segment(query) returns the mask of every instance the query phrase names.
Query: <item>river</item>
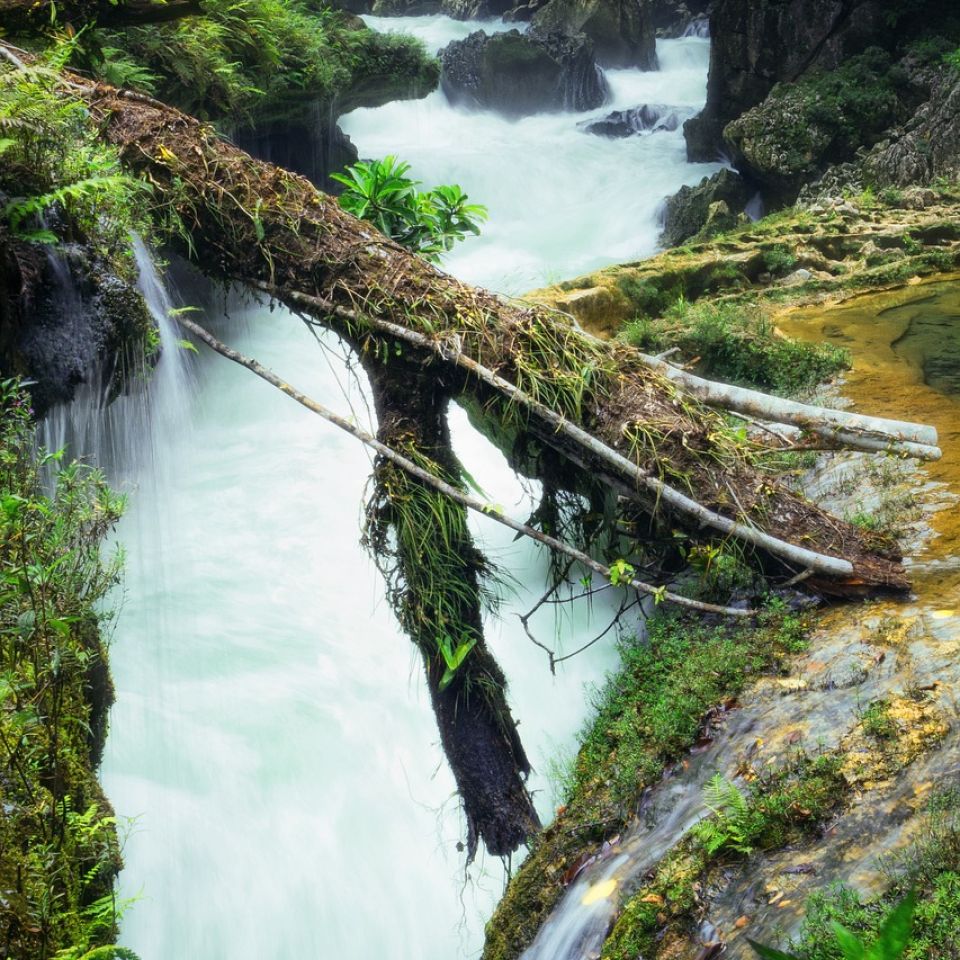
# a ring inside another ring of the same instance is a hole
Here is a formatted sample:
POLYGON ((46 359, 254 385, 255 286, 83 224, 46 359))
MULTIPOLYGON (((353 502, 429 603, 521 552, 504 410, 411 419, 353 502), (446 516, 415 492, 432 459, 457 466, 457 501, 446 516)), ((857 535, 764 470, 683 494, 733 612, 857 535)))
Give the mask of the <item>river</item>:
MULTIPOLYGON (((121 939, 144 959, 256 960, 322 957, 442 960, 479 954, 483 923, 504 886, 503 866, 484 857, 466 873, 457 842, 464 837, 453 782, 441 753, 418 658, 385 604, 378 575, 358 544, 361 501, 371 464, 364 450, 241 369, 207 353, 196 356, 176 344, 163 297, 141 255, 149 298, 165 329, 165 354, 147 395, 101 414, 94 403, 52 417, 47 432, 53 442, 72 438, 72 452, 98 457, 131 499, 117 535, 127 554, 127 573, 111 654, 117 693, 103 771, 104 785, 120 816, 131 819, 121 883, 123 896, 139 898, 123 919, 121 939)), ((583 116, 557 113, 516 122, 451 108, 437 92, 425 100, 354 112, 343 123, 365 157, 397 153, 425 183, 456 182, 491 210, 484 236, 463 244, 446 263, 457 276, 510 292, 654 251, 661 198, 717 167, 686 165, 680 132, 605 141, 576 129, 583 116)), ((550 676, 544 655, 526 639, 514 614, 529 607, 544 583, 545 557, 481 518, 474 527, 486 550, 513 577, 500 618, 487 623, 490 643, 511 681, 510 700, 536 771, 532 783, 542 815, 551 811, 550 764, 569 753, 588 708, 582 685, 599 682, 616 661, 612 643, 598 644, 550 676)), ((233 301, 205 312, 204 322, 232 345, 264 362, 313 396, 369 425, 363 382, 333 336, 319 339, 287 311, 233 301)), ((611 72, 615 102, 603 110, 651 101, 696 107, 704 98, 708 41, 693 38, 660 44, 661 73, 611 72)), ((491 499, 523 519, 537 499, 456 408, 452 413, 456 450, 491 499)), ((537 631, 569 651, 606 622, 601 604, 592 611, 538 613, 537 631)), ((472 27, 433 16, 397 22, 439 46, 472 27)))

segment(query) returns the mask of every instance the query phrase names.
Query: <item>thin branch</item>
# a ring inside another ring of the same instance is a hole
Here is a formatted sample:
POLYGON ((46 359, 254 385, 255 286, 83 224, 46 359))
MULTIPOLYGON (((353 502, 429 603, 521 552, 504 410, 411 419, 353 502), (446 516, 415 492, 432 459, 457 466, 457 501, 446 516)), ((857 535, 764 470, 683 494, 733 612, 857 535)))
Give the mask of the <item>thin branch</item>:
MULTIPOLYGON (((466 508, 488 517, 580 563, 608 580, 613 579, 611 570, 582 551, 494 510, 490 505, 464 493, 413 462, 350 422, 294 388, 257 361, 241 354, 219 341, 203 327, 184 316, 176 316, 178 323, 224 357, 248 369, 305 407, 356 438, 385 458, 418 479, 466 508)), ((624 577, 617 580, 639 592, 690 609, 740 618, 754 616, 756 611, 733 608, 691 599, 641 581, 624 577)))
POLYGON ((847 577, 853 574, 853 565, 847 560, 818 553, 776 538, 753 526, 738 522, 710 510, 641 468, 635 463, 544 405, 526 395, 514 385, 460 351, 417 332, 385 320, 367 315, 362 317, 355 312, 320 298, 294 291, 282 291, 268 284, 261 284, 260 288, 283 301, 292 301, 340 318, 354 325, 362 324, 430 351, 470 372, 514 401, 522 405, 596 457, 654 494, 680 514, 763 549, 798 566, 811 567, 816 571, 834 577, 847 577))

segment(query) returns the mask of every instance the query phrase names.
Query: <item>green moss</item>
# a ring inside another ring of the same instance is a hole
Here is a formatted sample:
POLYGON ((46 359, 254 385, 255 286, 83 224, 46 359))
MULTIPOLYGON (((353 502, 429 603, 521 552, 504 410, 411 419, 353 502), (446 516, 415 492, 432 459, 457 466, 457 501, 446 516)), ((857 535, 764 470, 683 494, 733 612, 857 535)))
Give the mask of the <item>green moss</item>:
POLYGON ((848 887, 837 885, 814 896, 809 903, 804 931, 793 946, 794 951, 805 960, 844 960, 837 943, 832 924, 839 921, 869 941, 876 936, 889 911, 911 890, 916 891, 918 899, 910 941, 903 960, 955 960, 960 942, 960 817, 956 790, 937 797, 926 814, 926 823, 922 837, 904 854, 888 864, 889 888, 881 895, 871 899, 848 887))
POLYGON ((899 96, 904 79, 901 69, 893 64, 889 54, 878 48, 870 48, 862 54, 846 61, 834 71, 810 73, 797 82, 777 84, 765 102, 731 123, 724 132, 725 137, 733 142, 760 175, 771 175, 782 181, 798 184, 824 164, 849 158, 861 145, 871 145, 905 111, 899 96))
POLYGON ((488 927, 484 960, 514 960, 528 944, 564 890, 563 877, 586 850, 623 829, 642 790, 661 777, 664 765, 680 756, 696 742, 706 712, 729 697, 735 697, 750 679, 763 672, 776 670, 784 657, 805 647, 806 623, 772 602, 756 626, 745 624, 707 626, 694 616, 664 610, 649 622, 647 640, 626 639, 621 644, 622 667, 595 696, 596 715, 582 735, 583 746, 567 778, 566 803, 556 821, 538 837, 529 856, 509 886, 488 927))
POLYGON ((426 94, 440 80, 438 63, 414 37, 373 32, 349 14, 299 0, 206 0, 202 16, 115 32, 98 31, 82 48, 85 64, 115 81, 126 79, 199 118, 226 121, 233 125, 263 117, 277 119, 296 112, 317 101, 330 105, 336 99, 345 110, 353 95, 382 88, 397 96, 409 96, 414 89, 426 94), (127 72, 125 77, 115 76, 118 69, 127 72))
POLYGON ((0 382, 0 581, 0 729, 0 924, 5 933, 4 954, 21 960, 74 959, 96 946, 114 941, 118 912, 112 883, 121 863, 115 821, 94 775, 106 728, 106 714, 112 695, 98 606, 118 577, 118 563, 100 558, 100 543, 119 515, 121 504, 96 472, 78 465, 62 465, 54 495, 46 495, 41 477, 45 458, 38 458, 26 399, 11 381, 0 382))
POLYGON ((767 271, 775 276, 783 276, 795 267, 797 262, 796 256, 785 246, 779 244, 766 249, 763 254, 763 261, 767 271))
POLYGON ((888 740, 897 736, 898 732, 897 724, 891 716, 889 703, 884 700, 877 700, 870 704, 864 712, 861 718, 862 729, 867 735, 879 740, 888 740))
POLYGON ((621 335, 627 342, 645 351, 657 353, 677 346, 686 358, 698 358, 698 370, 707 376, 785 394, 801 393, 849 366, 848 353, 830 344, 813 344, 790 340, 778 335, 758 308, 738 307, 729 303, 699 303, 692 306, 681 304, 661 323, 642 319, 628 325, 621 335))
POLYGON ((654 876, 627 901, 601 953, 602 960, 634 960, 638 957, 653 958, 670 929, 683 938, 695 923, 696 891, 705 885, 709 870, 716 864, 749 855, 755 849, 772 850, 803 839, 841 805, 850 791, 842 775, 843 755, 833 752, 811 757, 800 750, 782 769, 762 774, 746 792, 716 777, 708 787, 706 801, 714 814, 703 820, 657 867, 654 876))

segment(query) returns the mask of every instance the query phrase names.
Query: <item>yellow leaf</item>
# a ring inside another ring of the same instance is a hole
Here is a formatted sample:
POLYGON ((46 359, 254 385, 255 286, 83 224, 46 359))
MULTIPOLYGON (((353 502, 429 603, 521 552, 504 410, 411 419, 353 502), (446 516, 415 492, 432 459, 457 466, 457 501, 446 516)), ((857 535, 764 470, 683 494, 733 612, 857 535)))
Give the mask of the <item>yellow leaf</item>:
POLYGON ((582 899, 582 905, 587 906, 591 905, 599 901, 607 899, 613 893, 617 886, 617 881, 611 878, 607 880, 598 882, 589 888, 582 899))

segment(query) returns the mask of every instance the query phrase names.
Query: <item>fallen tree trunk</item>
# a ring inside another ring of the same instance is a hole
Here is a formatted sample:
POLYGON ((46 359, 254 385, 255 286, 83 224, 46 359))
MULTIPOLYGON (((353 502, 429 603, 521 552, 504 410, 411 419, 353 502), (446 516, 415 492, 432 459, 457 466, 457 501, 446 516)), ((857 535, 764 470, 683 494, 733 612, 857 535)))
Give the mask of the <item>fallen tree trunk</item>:
MULTIPOLYGON (((231 279, 270 286, 281 299, 301 294, 329 303, 321 319, 372 353, 391 354, 397 340, 376 330, 376 322, 386 320, 431 338, 455 338, 460 353, 482 365, 558 416, 575 424, 649 476, 668 480, 704 509, 742 527, 843 562, 834 573, 818 573, 807 584, 837 595, 859 594, 877 588, 904 590, 908 584, 898 557, 876 550, 876 541, 860 528, 831 516, 784 487, 756 467, 732 439, 721 418, 654 371, 630 347, 593 341, 556 313, 540 307, 517 304, 455 280, 352 217, 304 179, 258 161, 219 139, 211 128, 175 110, 103 85, 76 81, 75 87, 99 120, 103 136, 120 148, 124 163, 153 183, 158 203, 177 214, 204 269, 231 279)), ((638 489, 635 497, 652 508, 668 505, 649 488, 638 489)), ((421 363, 456 367, 433 352, 413 350, 421 363)), ((532 412, 523 412, 547 436, 557 433, 532 412)), ((503 417, 520 416, 517 405, 503 396, 503 417)), ((478 390, 469 378, 462 378, 464 389, 478 390)))

